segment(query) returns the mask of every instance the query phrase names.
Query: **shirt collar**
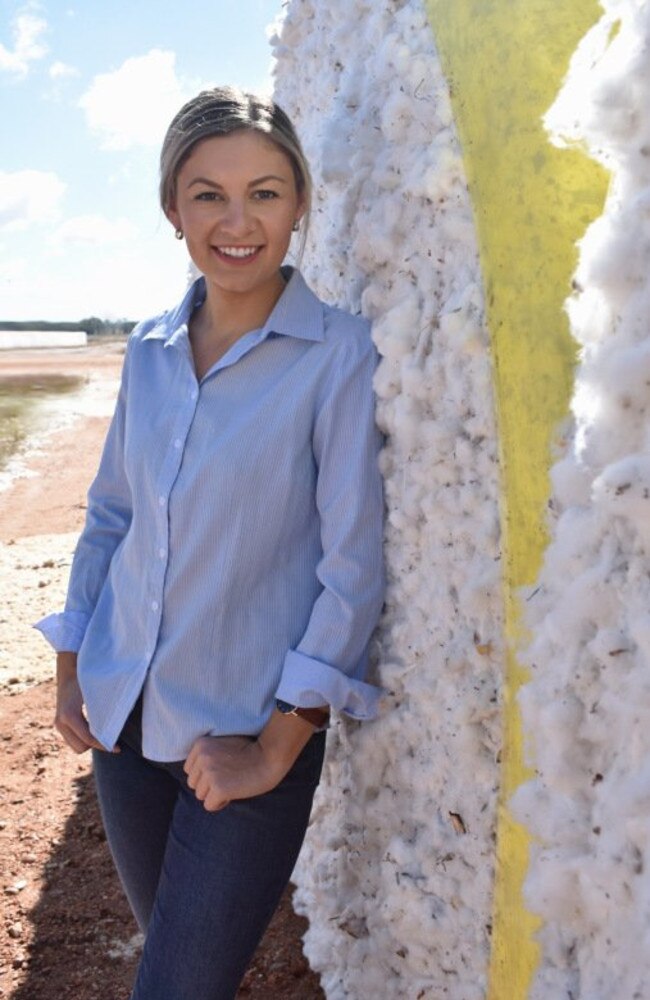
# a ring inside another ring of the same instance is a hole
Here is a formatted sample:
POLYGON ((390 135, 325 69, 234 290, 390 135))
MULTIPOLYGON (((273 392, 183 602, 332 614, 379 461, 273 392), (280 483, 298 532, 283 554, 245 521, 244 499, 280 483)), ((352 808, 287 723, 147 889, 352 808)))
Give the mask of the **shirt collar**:
MULTIPOLYGON (((282 272, 287 282, 286 286, 261 331, 260 339, 264 339, 271 333, 290 336, 311 341, 323 341, 325 336, 323 304, 307 285, 298 269, 283 265, 282 272)), ((200 276, 189 288, 183 299, 177 307, 161 316, 154 326, 143 336, 143 340, 164 340, 169 346, 186 334, 191 313, 203 303, 206 294, 204 277, 200 276)))

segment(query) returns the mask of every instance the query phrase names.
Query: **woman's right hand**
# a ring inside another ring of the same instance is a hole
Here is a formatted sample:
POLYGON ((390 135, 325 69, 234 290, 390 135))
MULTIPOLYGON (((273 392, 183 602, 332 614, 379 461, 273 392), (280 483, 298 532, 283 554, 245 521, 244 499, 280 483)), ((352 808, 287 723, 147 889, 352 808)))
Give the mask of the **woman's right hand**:
POLYGON ((91 734, 83 709, 83 698, 77 678, 77 654, 73 652, 58 652, 57 657, 57 692, 54 725, 74 752, 80 754, 92 748, 101 750, 105 749, 91 734))

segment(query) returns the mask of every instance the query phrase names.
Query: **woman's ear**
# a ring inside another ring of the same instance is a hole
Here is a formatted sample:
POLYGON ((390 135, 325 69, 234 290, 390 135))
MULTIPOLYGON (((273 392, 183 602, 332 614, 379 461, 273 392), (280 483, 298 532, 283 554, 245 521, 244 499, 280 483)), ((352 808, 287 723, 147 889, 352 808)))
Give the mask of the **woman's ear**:
POLYGON ((307 207, 306 200, 303 196, 299 196, 295 216, 294 225, 297 225, 302 219, 306 212, 307 207))
POLYGON ((169 205, 166 210, 165 214, 168 220, 176 231, 182 228, 180 224, 180 218, 179 214, 174 205, 169 205))

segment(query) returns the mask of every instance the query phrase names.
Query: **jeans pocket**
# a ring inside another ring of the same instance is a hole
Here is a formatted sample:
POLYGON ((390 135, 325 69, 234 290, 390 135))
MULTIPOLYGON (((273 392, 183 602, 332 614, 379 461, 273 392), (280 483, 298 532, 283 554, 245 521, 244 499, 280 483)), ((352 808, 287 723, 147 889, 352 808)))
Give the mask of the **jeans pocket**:
POLYGON ((317 732, 310 738, 282 782, 293 785, 307 785, 315 788, 320 780, 325 750, 326 732, 317 732))
POLYGON ((164 762, 160 763, 160 767, 168 772, 179 784, 185 788, 188 787, 187 781, 188 781, 187 775, 184 769, 185 760, 179 760, 181 761, 164 762))

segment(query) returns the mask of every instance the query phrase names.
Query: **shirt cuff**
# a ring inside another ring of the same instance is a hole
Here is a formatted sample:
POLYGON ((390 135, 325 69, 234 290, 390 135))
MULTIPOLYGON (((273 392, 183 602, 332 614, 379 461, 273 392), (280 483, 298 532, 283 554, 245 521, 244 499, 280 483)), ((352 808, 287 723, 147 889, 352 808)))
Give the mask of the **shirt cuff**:
POLYGON ((358 720, 369 720, 377 717, 379 701, 383 694, 381 689, 357 679, 351 678, 338 669, 291 649, 286 656, 283 671, 276 694, 277 698, 305 708, 319 707, 326 703, 336 710, 341 711, 358 720))
POLYGON ((51 614, 35 623, 33 627, 39 631, 56 651, 66 651, 77 652, 81 646, 90 616, 84 612, 74 611, 67 611, 59 613, 51 614))

